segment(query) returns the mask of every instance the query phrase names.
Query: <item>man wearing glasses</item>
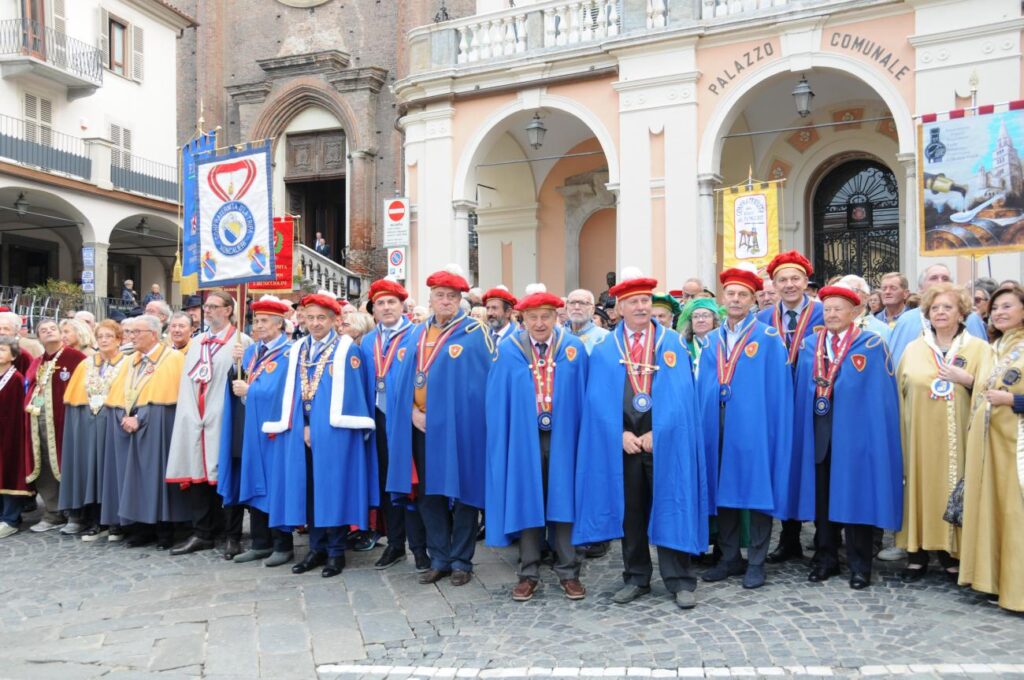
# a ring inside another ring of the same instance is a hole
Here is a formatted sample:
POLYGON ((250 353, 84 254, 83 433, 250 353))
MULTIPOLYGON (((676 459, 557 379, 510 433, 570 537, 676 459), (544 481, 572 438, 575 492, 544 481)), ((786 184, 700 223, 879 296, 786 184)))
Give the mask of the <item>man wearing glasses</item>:
MULTIPOLYGON (((253 343, 251 338, 237 330, 232 323, 236 303, 227 293, 216 291, 209 294, 203 308, 209 330, 193 340, 186 357, 180 384, 177 409, 166 474, 166 482, 186 487, 192 510, 193 535, 171 550, 171 555, 180 555, 214 548, 214 536, 224 525, 224 514, 217 490, 218 466, 228 373, 234 362, 233 353, 236 346, 246 348, 253 343)), ((228 521, 234 525, 241 521, 241 514, 232 510, 228 521)))
POLYGON ((592 320, 595 310, 595 300, 592 292, 582 289, 578 289, 571 292, 567 298, 566 304, 568 321, 567 326, 571 333, 582 341, 589 356, 595 345, 608 335, 609 331, 595 325, 592 320))

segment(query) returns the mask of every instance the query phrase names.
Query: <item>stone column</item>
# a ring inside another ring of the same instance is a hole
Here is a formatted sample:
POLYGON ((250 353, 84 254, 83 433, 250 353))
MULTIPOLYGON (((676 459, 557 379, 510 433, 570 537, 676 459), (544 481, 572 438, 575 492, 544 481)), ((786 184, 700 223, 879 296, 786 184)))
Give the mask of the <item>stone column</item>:
MULTIPOLYGON (((901 184, 900 199, 901 208, 900 213, 899 235, 900 251, 899 257, 900 271, 904 272, 914 288, 920 267, 927 266, 919 261, 918 254, 920 250, 920 238, 918 218, 917 184, 917 158, 915 153, 901 153, 896 156, 905 171, 901 184)), ((950 265, 950 270, 955 272, 955 260, 950 265)))
POLYGON ((717 254, 718 227, 716 219, 716 198, 715 189, 721 185, 722 177, 716 173, 698 175, 699 202, 700 259, 701 267, 698 275, 709 289, 714 290, 718 267, 717 254))
POLYGON ((108 252, 109 244, 95 241, 83 242, 83 248, 88 247, 94 248, 95 253, 94 266, 92 269, 94 271, 95 289, 94 295, 98 299, 108 296, 107 282, 108 278, 108 252))
MULTIPOLYGON (((454 225, 452 237, 454 262, 465 262, 464 268, 468 278, 469 274, 469 230, 470 214, 476 210, 478 204, 474 201, 462 200, 452 201, 452 206, 454 213, 454 225)), ((479 285, 479 281, 474 281, 470 285, 479 285)))

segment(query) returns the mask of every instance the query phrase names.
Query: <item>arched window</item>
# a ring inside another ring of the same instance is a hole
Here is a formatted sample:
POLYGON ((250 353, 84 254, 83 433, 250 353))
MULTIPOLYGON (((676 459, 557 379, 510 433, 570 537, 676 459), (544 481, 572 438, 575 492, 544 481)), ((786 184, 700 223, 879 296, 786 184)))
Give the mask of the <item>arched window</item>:
POLYGON ((899 270, 899 197, 895 176, 886 166, 872 160, 860 159, 846 162, 829 171, 816 190, 813 203, 813 235, 816 278, 822 283, 835 275, 856 274, 866 279, 870 285, 877 287, 881 274, 899 270))

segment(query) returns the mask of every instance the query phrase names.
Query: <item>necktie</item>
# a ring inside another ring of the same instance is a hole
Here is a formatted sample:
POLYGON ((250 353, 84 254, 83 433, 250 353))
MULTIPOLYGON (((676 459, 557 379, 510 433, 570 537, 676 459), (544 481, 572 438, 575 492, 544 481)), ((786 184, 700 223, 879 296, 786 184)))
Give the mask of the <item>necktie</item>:
POLYGON ((638 332, 634 332, 632 335, 632 343, 630 351, 632 364, 638 364, 642 363, 645 357, 641 341, 642 334, 638 332))
POLYGON ((787 331, 792 332, 796 330, 797 326, 797 312, 794 310, 788 310, 787 313, 788 318, 787 327, 787 331))
POLYGON ((257 355, 257 363, 263 358, 267 351, 267 347, 265 344, 261 344, 258 350, 257 355))
POLYGON ((316 360, 319 356, 323 348, 323 341, 318 341, 314 343, 313 354, 313 359, 316 360))
POLYGON ((391 339, 393 331, 387 328, 382 328, 382 342, 385 353, 389 346, 391 339))
POLYGON ((546 343, 540 342, 542 343, 536 343, 536 348, 538 355, 542 358, 546 357, 548 346, 546 343))
POLYGON ((833 361, 839 360, 839 345, 840 343, 838 334, 833 334, 831 338, 831 345, 833 361))

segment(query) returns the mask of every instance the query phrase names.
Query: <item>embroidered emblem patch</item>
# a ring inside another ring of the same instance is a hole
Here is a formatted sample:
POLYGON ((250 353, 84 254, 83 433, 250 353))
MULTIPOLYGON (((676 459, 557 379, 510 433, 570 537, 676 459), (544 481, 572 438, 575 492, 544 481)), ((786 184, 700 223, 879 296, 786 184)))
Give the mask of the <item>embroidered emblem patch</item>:
POLYGON ((266 373, 271 374, 276 370, 277 366, 277 362, 269 362, 264 369, 266 373))
POLYGON ((71 373, 65 367, 59 375, 60 379, 64 382, 66 382, 71 378, 71 373))
POLYGON ((350 364, 353 369, 357 369, 360 367, 361 363, 359 358, 353 355, 350 359, 350 364))
POLYGON ((566 356, 567 360, 571 362, 574 361, 577 355, 577 348, 573 347, 567 347, 566 350, 566 356))
POLYGON ((813 332, 816 333, 823 331, 826 327, 823 325, 818 325, 813 327, 813 332))
POLYGON ((399 348, 397 352, 397 358, 399 362, 405 361, 404 360, 406 352, 406 348, 402 347, 404 348, 399 348))
POLYGON ((463 346, 456 344, 451 344, 448 349, 449 356, 453 359, 457 358, 461 354, 463 350, 463 346))
POLYGON ((670 368, 675 368, 677 361, 677 354, 673 351, 666 351, 663 355, 664 361, 666 365, 670 368))
POLYGON ((753 358, 756 356, 759 346, 757 342, 751 342, 744 348, 744 352, 749 358, 753 358))
POLYGON ((1011 368, 1004 373, 1002 382, 1009 387, 1020 382, 1021 376, 1020 370, 1016 368, 1011 368))
POLYGON ((851 356, 851 361, 854 366, 858 372, 862 372, 866 365, 866 356, 861 354, 855 354, 851 356))
POLYGON ((953 365, 959 368, 965 368, 967 364, 967 360, 962 356, 958 356, 954 358, 953 365))

